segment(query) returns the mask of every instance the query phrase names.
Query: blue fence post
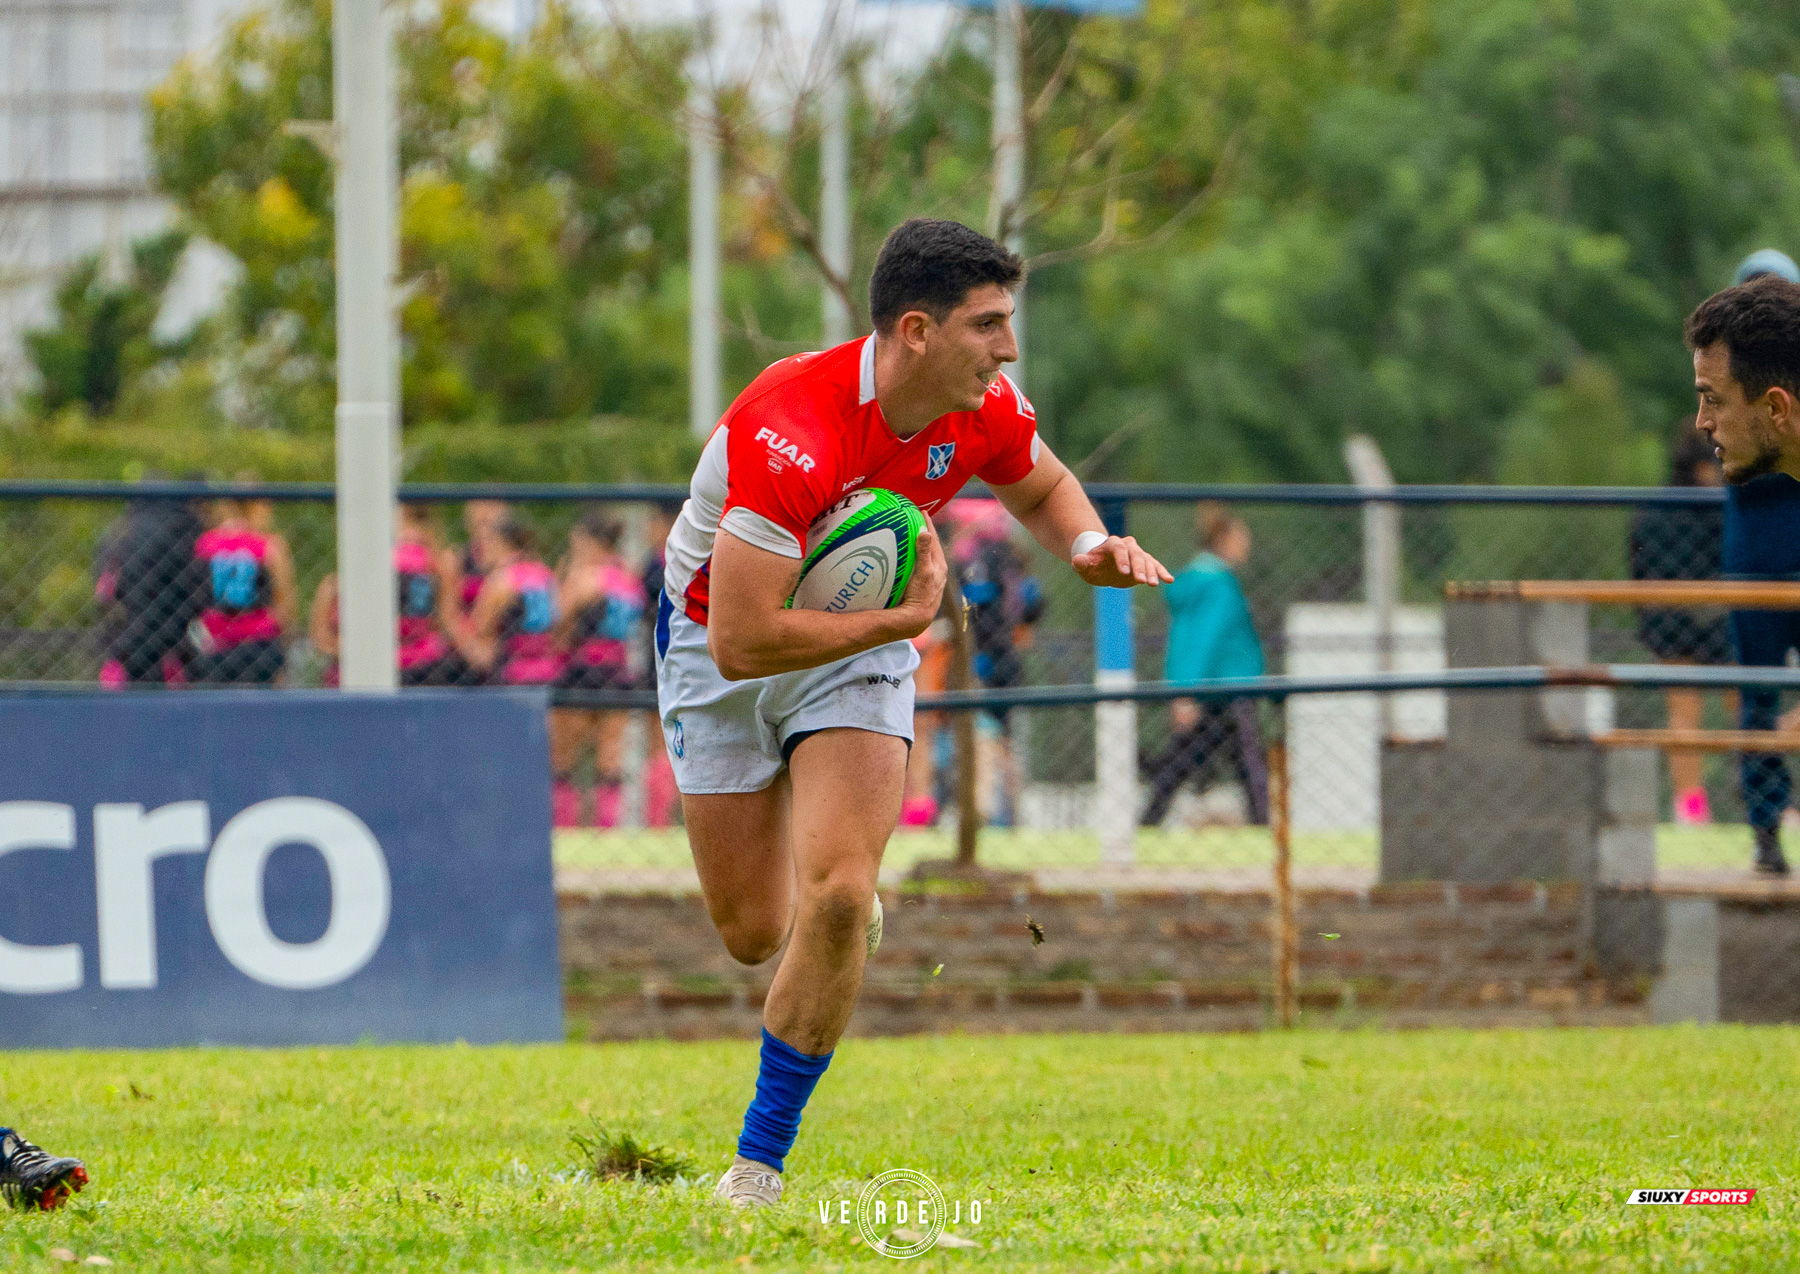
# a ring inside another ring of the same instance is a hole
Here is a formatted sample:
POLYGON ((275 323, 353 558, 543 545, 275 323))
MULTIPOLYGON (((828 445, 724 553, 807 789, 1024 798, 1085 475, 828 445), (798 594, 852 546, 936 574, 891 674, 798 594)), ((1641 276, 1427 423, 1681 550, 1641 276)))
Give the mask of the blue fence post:
MULTIPOLYGON (((1096 704, 1096 825, 1100 836, 1101 860, 1106 863, 1133 863, 1138 800, 1137 783, 1138 760, 1136 704, 1127 700, 1096 704)), ((1101 689, 1126 689, 1135 684, 1132 589, 1096 588, 1095 593, 1095 685, 1101 689)), ((1123 499, 1104 500, 1097 506, 1109 534, 1126 535, 1128 507, 1123 499)))

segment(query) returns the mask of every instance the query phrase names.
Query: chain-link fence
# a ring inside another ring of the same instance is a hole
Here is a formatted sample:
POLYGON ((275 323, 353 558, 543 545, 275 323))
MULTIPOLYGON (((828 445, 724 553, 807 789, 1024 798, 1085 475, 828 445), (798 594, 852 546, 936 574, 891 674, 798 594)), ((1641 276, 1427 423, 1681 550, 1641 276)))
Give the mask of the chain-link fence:
MULTIPOLYGON (((1452 580, 1702 578, 1719 575, 1722 506, 1716 490, 1399 489, 1375 499, 1353 488, 1102 487, 1095 500, 1183 577, 1179 589, 1137 593, 1130 642, 1139 681, 1266 672, 1313 676, 1432 671, 1454 661, 1446 654, 1444 586, 1452 580), (1246 621, 1223 633, 1206 618, 1223 609, 1246 621)), ((176 685, 229 684, 332 685, 335 678, 335 531, 329 487, 15 483, 0 486, 0 680, 176 685)), ((1424 747, 1447 731, 1444 696, 1420 693, 1378 702, 1366 696, 1311 696, 1283 708, 1149 703, 1130 713, 1137 783, 1101 782, 1095 756, 1118 750, 1094 707, 1021 707, 973 714, 982 862, 1043 872, 1078 872, 1113 862, 1250 871, 1265 852, 1266 795, 1256 739, 1290 739, 1297 866, 1347 880, 1373 870, 1378 840, 1380 746, 1390 737, 1424 747)), ((650 688, 649 603, 660 585, 659 545, 680 488, 409 487, 399 552, 402 680, 414 685, 549 684, 591 705, 650 688)), ((980 501, 953 504, 942 529, 971 606, 974 676, 986 687, 1088 684, 1095 678, 1095 594, 980 501)), ((671 781, 651 714, 567 708, 554 722, 561 853, 569 864, 647 873, 688 871, 671 781)), ((1658 771, 1658 843, 1664 862, 1729 868, 1749 862, 1745 791, 1764 825, 1782 785, 1752 775, 1732 752, 1674 748, 1658 771)), ((1577 649, 1581 662, 1730 662, 1733 649, 1725 610, 1592 605, 1577 649)), ((956 732, 943 712, 923 712, 895 867, 937 854, 955 826, 956 732)), ((1586 696, 1591 732, 1632 728, 1723 729, 1741 724, 1730 693, 1644 688, 1586 696)), ((948 685, 951 640, 946 624, 922 643, 921 693, 948 685)), ((1762 690, 1741 725, 1774 729, 1783 704, 1762 690)))
MULTIPOLYGON (((888 886, 917 888, 975 862, 983 878, 1070 896, 1093 890, 1241 899, 1212 919, 1163 918, 1161 929, 1205 931, 1209 961, 1249 961, 1272 1009, 1401 994, 1454 999, 1592 995, 1596 968, 1618 985, 1703 987, 1669 1014, 1800 1018, 1800 903, 1778 875, 1781 825, 1795 820, 1783 754, 1796 749, 1795 673, 1739 687, 1729 605, 1451 586, 1458 581, 1704 580, 1719 577, 1722 506, 1717 491, 1430 489, 1097 487, 1098 505, 1177 571, 1177 586, 1108 606, 984 501, 953 504, 939 519, 966 609, 921 639, 920 702, 903 814, 882 871, 888 886), (1399 920, 1381 910, 1422 888, 1440 911, 1399 920), (1550 684, 1542 668, 1604 665, 1616 675, 1550 684), (1188 695, 1154 683, 1221 679, 1235 688, 1188 695), (1494 666, 1518 669, 1504 686, 1458 689, 1494 666), (1125 650, 1130 668, 1096 669, 1106 649, 1125 650)), ((404 684, 550 686, 556 854, 564 882, 593 890, 690 892, 697 884, 654 706, 650 616, 660 586, 660 546, 679 488, 442 487, 406 490, 396 564, 404 684)), ((175 689, 208 685, 331 686, 336 674, 335 531, 329 487, 0 484, 0 681, 175 689)), ((1790 598, 1756 612, 1778 637, 1800 620, 1790 598)), ((1762 642, 1761 662, 1783 662, 1792 642, 1762 642)), ((1143 960, 1183 960, 1163 934, 1143 960)))

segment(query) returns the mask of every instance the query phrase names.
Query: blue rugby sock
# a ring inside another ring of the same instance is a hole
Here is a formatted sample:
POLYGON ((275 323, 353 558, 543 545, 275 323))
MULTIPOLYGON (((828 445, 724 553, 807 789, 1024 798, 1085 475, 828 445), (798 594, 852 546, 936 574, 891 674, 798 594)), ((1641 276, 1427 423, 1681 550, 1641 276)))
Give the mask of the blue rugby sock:
POLYGON ((832 1057, 831 1052, 821 1056, 805 1055, 763 1029, 761 1055, 755 1097, 747 1109, 736 1153, 783 1172, 785 1157, 796 1139, 803 1109, 832 1057))

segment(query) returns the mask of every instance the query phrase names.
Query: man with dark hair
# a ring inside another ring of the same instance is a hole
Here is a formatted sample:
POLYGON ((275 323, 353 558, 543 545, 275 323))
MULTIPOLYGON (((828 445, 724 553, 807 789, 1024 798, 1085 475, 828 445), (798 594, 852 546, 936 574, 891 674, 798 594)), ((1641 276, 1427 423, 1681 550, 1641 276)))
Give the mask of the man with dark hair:
POLYGON ((1704 301, 1687 320, 1686 339, 1693 356, 1699 405, 1697 427, 1717 448, 1726 481, 1737 485, 1774 472, 1800 480, 1800 285, 1773 274, 1760 274, 1744 284, 1727 289, 1704 301))
POLYGON ((878 334, 888 334, 908 309, 922 310, 940 324, 975 288, 990 284, 1011 293, 1023 281, 1024 267, 1021 258, 994 241, 952 220, 912 219, 891 232, 880 253, 870 287, 870 319, 878 334))
POLYGON ((1014 253, 954 222, 914 220, 893 230, 879 256, 870 290, 876 335, 773 364, 734 401, 705 446, 680 516, 670 533, 656 630, 659 708, 696 867, 712 919, 734 959, 760 965, 787 944, 764 1004, 760 1070, 735 1157, 715 1193, 738 1207, 773 1204, 805 1105, 853 1011, 866 960, 880 941, 877 870, 901 809, 914 703, 915 638, 937 614, 948 567, 930 522, 919 538, 916 570, 898 606, 853 614, 789 608, 810 526, 858 489, 880 488, 903 494, 929 516, 977 475, 1040 543, 1093 585, 1120 587, 1169 581, 1170 575, 1130 538, 1109 536, 1073 474, 1039 441, 1030 403, 1000 368, 1019 356, 1010 321, 1023 266, 1014 253))
MULTIPOLYGON (((1739 273, 1747 280, 1704 301, 1687 320, 1686 338, 1693 355, 1699 405, 1696 427, 1713 444, 1730 490, 1723 542, 1723 573, 1734 578, 1791 578, 1800 573, 1800 398, 1800 285, 1786 276, 1794 266, 1785 257, 1764 269, 1752 269, 1753 257, 1739 273)), ((1755 870, 1784 876, 1790 871, 1780 843, 1780 824, 1792 794, 1789 770, 1779 754, 1744 753, 1740 762, 1740 781, 1755 840, 1755 870)), ((1740 664, 1748 666, 1780 666, 1800 641, 1800 612, 1733 611, 1730 621, 1740 664)), ((1770 690, 1745 690, 1740 697, 1740 728, 1770 731, 1778 722, 1779 694, 1770 690)))

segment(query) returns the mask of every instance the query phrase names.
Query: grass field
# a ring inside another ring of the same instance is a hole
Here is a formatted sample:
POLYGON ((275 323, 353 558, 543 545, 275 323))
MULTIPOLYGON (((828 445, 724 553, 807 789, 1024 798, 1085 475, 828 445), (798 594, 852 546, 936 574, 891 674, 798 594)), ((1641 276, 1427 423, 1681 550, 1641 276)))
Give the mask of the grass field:
MULTIPOLYGON (((1137 862, 1143 865, 1226 870, 1270 864, 1274 850, 1266 827, 1219 827, 1195 831, 1141 830, 1136 839, 1137 862)), ((684 830, 675 828, 630 832, 558 831, 554 852, 558 864, 573 867, 686 869, 692 861, 684 830)), ((1098 835, 1084 830, 1048 831, 988 828, 981 833, 980 858, 989 867, 1014 870, 1097 865, 1101 861, 1098 835)), ((1751 834, 1743 824, 1719 824, 1695 827, 1664 825, 1657 831, 1657 860, 1662 869, 1748 871, 1752 853, 1751 834)), ((1292 837, 1293 861, 1297 867, 1345 867, 1376 871, 1380 849, 1375 832, 1296 832, 1292 837)), ((950 857, 955 850, 952 834, 931 830, 896 832, 883 859, 885 868, 904 872, 919 860, 950 857)))
POLYGON ((96 1181, 63 1213, 8 1215, 0 1232, 0 1269, 53 1269, 52 1250, 109 1258, 118 1270, 891 1269, 845 1225, 820 1223, 817 1204, 855 1196, 866 1177, 896 1166, 926 1171, 950 1199, 985 1200, 982 1224, 951 1227, 977 1247, 933 1251, 900 1269, 1561 1270, 1796 1270, 1800 1172, 1800 1030, 1721 1027, 1527 1033, 1301 1033, 1254 1036, 949 1037, 849 1042, 810 1107, 780 1210, 743 1216, 713 1206, 705 1187, 582 1180, 568 1136, 599 1116, 688 1154, 707 1175, 724 1164, 753 1078, 754 1047, 741 1043, 4 1055, 5 1115, 53 1150, 86 1155, 96 1181), (1632 1186, 1758 1187, 1750 1207, 1623 1207, 1632 1186))

